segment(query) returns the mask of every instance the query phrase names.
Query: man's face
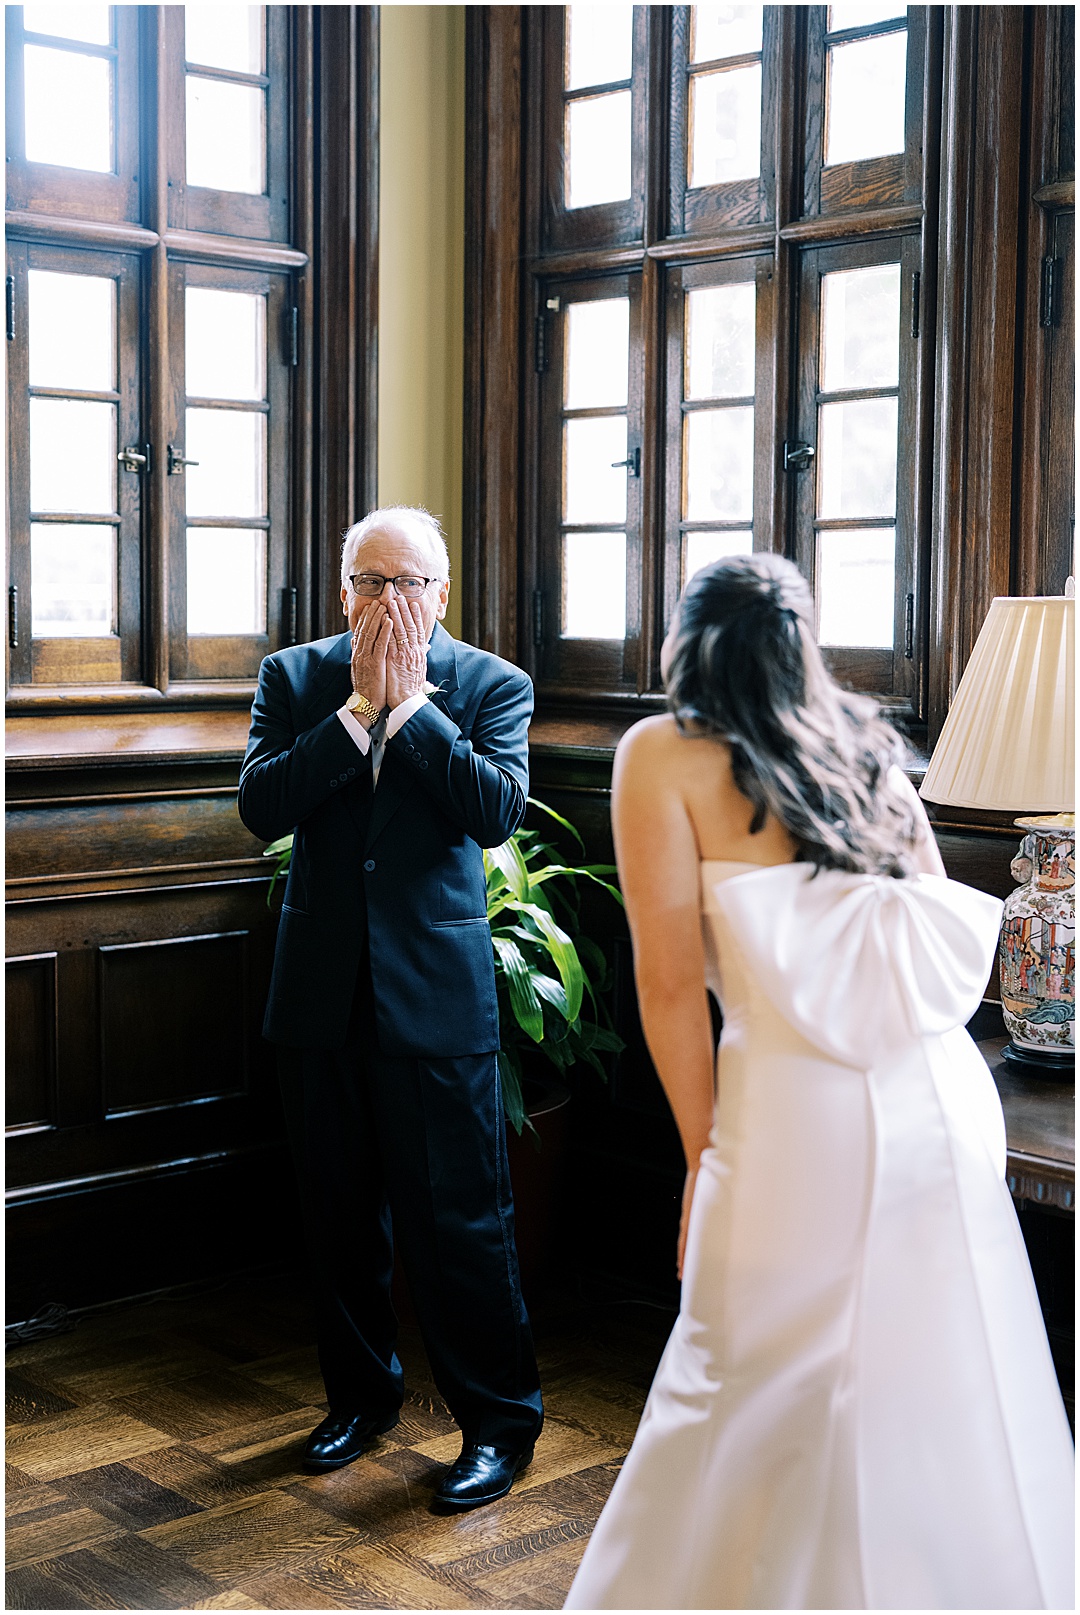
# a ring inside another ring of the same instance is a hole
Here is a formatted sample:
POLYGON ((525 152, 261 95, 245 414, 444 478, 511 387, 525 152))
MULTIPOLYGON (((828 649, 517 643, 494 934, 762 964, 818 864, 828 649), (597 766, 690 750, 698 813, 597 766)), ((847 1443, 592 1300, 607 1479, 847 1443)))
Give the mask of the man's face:
MULTIPOLYGON (((366 533, 348 566, 351 576, 363 573, 378 574, 387 579, 381 597, 383 606, 393 597, 392 578, 405 575, 430 578, 445 571, 445 563, 441 555, 436 559, 424 530, 405 521, 386 525, 366 533)), ((419 600, 425 636, 429 638, 436 619, 445 617, 449 588, 449 580, 430 583, 419 600)), ((357 594, 349 584, 341 589, 342 608, 351 629, 355 628, 363 610, 371 604, 371 597, 357 594)), ((399 596, 399 604, 407 610, 405 599, 399 596)))

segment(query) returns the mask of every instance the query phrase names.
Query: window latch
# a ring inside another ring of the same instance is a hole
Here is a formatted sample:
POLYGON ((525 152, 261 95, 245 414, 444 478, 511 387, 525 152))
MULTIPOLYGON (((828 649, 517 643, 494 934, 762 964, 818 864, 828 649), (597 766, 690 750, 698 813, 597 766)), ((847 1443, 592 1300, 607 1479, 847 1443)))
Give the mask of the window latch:
POLYGON ((788 472, 802 472, 808 469, 815 456, 815 448, 808 443, 797 441, 784 442, 783 449, 783 471, 788 472))
POLYGON ((626 459, 611 463, 613 468, 626 467, 632 477, 640 477, 641 471, 641 449, 637 446, 626 459))
POLYGON ((122 449, 117 455, 118 462, 125 471, 136 474, 147 474, 151 468, 151 447, 148 443, 140 446, 129 446, 122 449))
POLYGON ((184 458, 183 452, 173 444, 168 444, 167 449, 168 475, 173 476, 182 475, 186 466, 196 466, 200 463, 196 460, 184 458))

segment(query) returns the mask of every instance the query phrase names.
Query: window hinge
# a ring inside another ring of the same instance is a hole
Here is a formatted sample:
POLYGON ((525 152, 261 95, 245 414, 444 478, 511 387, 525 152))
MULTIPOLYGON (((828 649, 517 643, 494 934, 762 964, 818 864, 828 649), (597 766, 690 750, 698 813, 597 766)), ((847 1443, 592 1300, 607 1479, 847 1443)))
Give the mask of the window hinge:
POLYGON ((914 653, 914 594, 909 592, 906 596, 905 609, 905 630, 904 653, 906 659, 913 659, 914 653))
POLYGON ((918 339, 920 328, 921 298, 921 273, 916 271, 912 275, 911 298, 911 334, 913 339, 918 339))
POLYGON ((285 323, 285 363, 291 367, 299 366, 299 311, 297 305, 286 310, 285 323))
POLYGON ((640 447, 635 447, 626 459, 616 462, 612 462, 612 468, 626 467, 632 477, 639 478, 641 473, 641 452, 640 447))
POLYGON ((533 593, 533 644, 538 647, 542 645, 544 640, 544 594, 542 589, 536 589, 533 593))
POLYGON ((546 315, 542 311, 537 313, 535 320, 534 367, 537 374, 546 372, 548 365, 547 345, 546 336, 546 315))
POLYGON ((1047 255, 1041 262, 1040 315, 1040 325, 1047 328, 1055 326, 1059 318, 1060 289, 1062 265, 1062 259, 1047 255))
POLYGON ((18 649, 19 639, 18 598, 18 587, 14 584, 9 586, 9 647, 18 649))
POLYGON ((283 640, 286 645, 295 645, 297 641, 297 624, 298 592, 296 587, 284 587, 281 592, 282 598, 282 620, 283 640))
POLYGON ((6 279, 6 329, 8 341, 13 341, 15 337, 15 286, 14 277, 9 275, 6 279))
POLYGON ((799 441, 790 441, 783 444, 783 471, 788 472, 802 472, 808 469, 815 456, 815 450, 813 446, 807 443, 799 441))

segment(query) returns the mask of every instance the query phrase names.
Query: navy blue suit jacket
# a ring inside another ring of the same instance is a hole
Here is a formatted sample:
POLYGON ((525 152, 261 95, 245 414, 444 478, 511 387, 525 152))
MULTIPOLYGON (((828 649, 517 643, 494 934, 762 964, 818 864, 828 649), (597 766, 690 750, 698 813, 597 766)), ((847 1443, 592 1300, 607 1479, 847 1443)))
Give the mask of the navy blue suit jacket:
POLYGON ((523 821, 528 783, 527 732, 534 702, 529 676, 494 655, 453 640, 437 622, 429 647, 428 678, 439 690, 387 743, 377 786, 373 792, 371 757, 362 755, 336 715, 351 690, 349 633, 276 652, 263 661, 239 788, 239 814, 252 833, 269 842, 295 830, 294 848, 281 917, 263 1034, 271 1041, 298 1047, 334 1049, 344 1045, 359 963, 368 945, 380 1048, 387 1054, 430 1057, 487 1053, 500 1044, 482 848, 503 843, 523 821))

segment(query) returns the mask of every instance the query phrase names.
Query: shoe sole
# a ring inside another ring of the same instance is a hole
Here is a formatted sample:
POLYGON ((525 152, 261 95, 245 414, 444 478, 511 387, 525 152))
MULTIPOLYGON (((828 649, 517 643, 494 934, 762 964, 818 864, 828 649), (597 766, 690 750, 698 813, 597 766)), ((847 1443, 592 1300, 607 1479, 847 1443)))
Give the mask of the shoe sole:
POLYGON ((304 1471, 310 1473, 323 1473, 332 1471, 346 1466, 363 1456, 380 1436, 396 1426, 400 1420, 395 1416, 372 1431, 358 1450, 347 1457, 322 1459, 304 1459, 301 1464, 304 1471))
POLYGON ((432 1511, 441 1514, 454 1514, 464 1512, 493 1503, 509 1493, 515 1480, 532 1462, 534 1451, 530 1448, 520 1459, 509 1482, 502 1489, 480 1497, 467 1499, 443 1498, 437 1493, 432 1504, 432 1511))

